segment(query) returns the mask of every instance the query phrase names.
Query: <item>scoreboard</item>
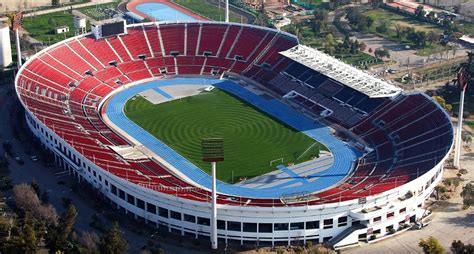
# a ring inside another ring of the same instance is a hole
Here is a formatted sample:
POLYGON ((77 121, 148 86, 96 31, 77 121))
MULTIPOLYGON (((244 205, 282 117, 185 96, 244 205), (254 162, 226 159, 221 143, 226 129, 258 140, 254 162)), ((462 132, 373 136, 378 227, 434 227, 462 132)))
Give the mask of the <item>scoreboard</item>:
POLYGON ((120 18, 114 18, 116 19, 111 19, 102 21, 92 24, 92 31, 96 39, 99 39, 105 37, 118 35, 126 33, 126 21, 120 18))

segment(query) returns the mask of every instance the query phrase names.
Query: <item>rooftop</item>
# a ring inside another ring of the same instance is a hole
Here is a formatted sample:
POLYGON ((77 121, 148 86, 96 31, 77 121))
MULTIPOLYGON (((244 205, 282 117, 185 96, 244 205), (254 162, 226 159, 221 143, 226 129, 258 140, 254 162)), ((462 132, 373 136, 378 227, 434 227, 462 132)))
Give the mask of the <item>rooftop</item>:
POLYGON ((400 93, 403 90, 399 88, 362 71, 352 66, 342 62, 322 52, 304 45, 299 45, 279 53, 295 61, 321 73, 372 98, 388 97, 392 97, 400 93))

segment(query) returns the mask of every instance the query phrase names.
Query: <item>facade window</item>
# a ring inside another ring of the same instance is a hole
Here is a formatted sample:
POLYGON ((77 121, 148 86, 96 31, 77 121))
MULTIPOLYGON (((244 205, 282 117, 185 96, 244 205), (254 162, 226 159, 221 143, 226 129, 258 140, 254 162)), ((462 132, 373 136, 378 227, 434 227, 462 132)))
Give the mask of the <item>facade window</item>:
POLYGON ((319 229, 319 221, 309 221, 307 222, 306 223, 306 229, 319 229))
POLYGON ((151 213, 156 214, 156 206, 152 204, 148 203, 147 204, 147 212, 151 213))
POLYGON ((401 214, 406 212, 406 208, 401 208, 399 211, 400 215, 401 214))
POLYGON ((136 198, 136 206, 141 209, 144 209, 145 207, 145 202, 143 200, 136 198))
POLYGON ((173 219, 177 220, 181 220, 181 213, 170 210, 170 217, 173 219))
POLYGON ((243 231, 246 232, 257 232, 257 224, 255 223, 243 223, 243 231))
POLYGON ((381 220, 381 216, 377 216, 379 217, 376 217, 373 219, 374 223, 380 222, 381 220))
POLYGON ((240 222, 228 221, 227 222, 227 230, 234 231, 239 231, 240 233, 241 229, 241 224, 240 222))
POLYGON ((159 208, 159 216, 166 218, 168 218, 168 209, 167 209, 160 207, 159 208))
POLYGON ((304 222, 298 222, 296 223, 291 223, 290 226, 290 230, 299 230, 304 229, 304 222))
POLYGON ((129 194, 127 194, 127 202, 130 204, 135 205, 135 200, 133 196, 129 194))
POLYGON ((260 223, 259 226, 259 232, 262 233, 271 233, 273 232, 273 228, 271 223, 260 223))
POLYGON ((347 225, 347 220, 348 222, 347 216, 342 216, 344 217, 339 217, 338 220, 338 227, 348 226, 347 225))
POLYGON ((323 223, 324 223, 323 226, 324 229, 329 229, 333 227, 333 219, 325 219, 323 223))
POLYGON ((210 219, 208 218, 198 217, 198 221, 197 223, 201 225, 211 226, 210 225, 210 219))
POLYGON ((183 217, 184 221, 185 221, 193 223, 197 223, 196 222, 195 216, 186 214, 185 213, 183 217))
POLYGON ((287 223, 275 223, 274 225, 274 229, 275 231, 279 231, 288 230, 288 228, 289 224, 287 223))
POLYGON ((124 191, 119 189, 119 197, 124 200, 125 200, 125 192, 124 191))
POLYGON ((222 220, 217 220, 217 228, 220 229, 225 230, 225 226, 226 222, 222 220))
POLYGON ((387 219, 394 217, 394 212, 391 212, 387 214, 387 219))
POLYGON ((115 185, 111 185, 111 193, 115 195, 117 195, 117 189, 115 185))

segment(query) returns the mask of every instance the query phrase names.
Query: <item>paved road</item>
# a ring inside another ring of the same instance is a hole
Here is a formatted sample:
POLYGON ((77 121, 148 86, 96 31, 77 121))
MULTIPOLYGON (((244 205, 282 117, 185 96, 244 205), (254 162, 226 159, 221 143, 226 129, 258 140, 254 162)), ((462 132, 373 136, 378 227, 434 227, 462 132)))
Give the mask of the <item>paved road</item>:
MULTIPOLYGON (((36 153, 28 143, 22 143, 15 139, 13 135, 12 127, 15 123, 14 114, 9 113, 18 110, 19 105, 13 103, 13 98, 16 96, 11 88, 7 88, 7 85, 0 85, 0 143, 6 140, 10 141, 12 145, 14 153, 25 161, 25 165, 20 165, 13 161, 10 162, 10 171, 13 184, 36 181, 42 190, 47 190, 49 193, 49 200, 57 210, 58 214, 62 214, 65 210, 63 203, 63 198, 70 198, 78 211, 78 215, 76 219, 76 223, 74 227, 77 232, 86 231, 97 231, 89 225, 94 214, 99 214, 99 217, 104 224, 111 225, 111 221, 103 214, 97 211, 92 202, 89 202, 74 192, 68 187, 72 180, 69 176, 65 175, 59 178, 54 174, 64 170, 57 168, 47 168, 38 162, 32 162, 24 151, 28 150, 36 153), (58 181, 65 181, 69 184, 62 185, 58 184, 58 181)), ((144 245, 145 247, 150 239, 147 235, 142 235, 134 232, 141 229, 140 224, 136 224, 133 220, 120 220, 119 222, 125 238, 129 244, 129 253, 138 253, 144 245)), ((201 253, 198 251, 165 243, 158 242, 166 251, 166 253, 201 253)), ((3 154, 2 148, 0 146, 0 153, 3 154)), ((124 217, 121 213, 119 217, 124 217)))

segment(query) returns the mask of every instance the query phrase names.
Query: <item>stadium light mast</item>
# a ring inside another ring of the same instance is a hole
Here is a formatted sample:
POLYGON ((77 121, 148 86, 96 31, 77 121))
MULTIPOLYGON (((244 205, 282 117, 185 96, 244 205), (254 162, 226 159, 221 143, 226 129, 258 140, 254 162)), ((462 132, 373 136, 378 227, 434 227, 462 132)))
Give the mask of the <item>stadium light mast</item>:
POLYGON ((467 87, 467 83, 465 79, 464 70, 464 68, 461 68, 458 72, 457 77, 457 81, 459 88, 461 92, 459 105, 458 120, 458 129, 456 133, 455 146, 454 166, 458 168, 460 167, 460 157, 462 141, 462 130, 463 114, 464 102, 465 92, 467 87))
POLYGON ((226 0, 225 5, 225 22, 229 22, 229 0, 226 0))
POLYGON ((216 166, 217 162, 224 161, 224 153, 223 138, 206 138, 201 140, 202 152, 202 157, 204 162, 211 162, 212 186, 211 225, 210 231, 211 246, 214 250, 218 248, 217 239, 217 205, 216 182, 216 166))
POLYGON ((17 67, 20 68, 22 64, 21 52, 20 45, 19 30, 21 27, 21 21, 23 16, 23 12, 15 12, 11 14, 9 18, 11 19, 11 28, 15 33, 15 41, 17 53, 17 67))

